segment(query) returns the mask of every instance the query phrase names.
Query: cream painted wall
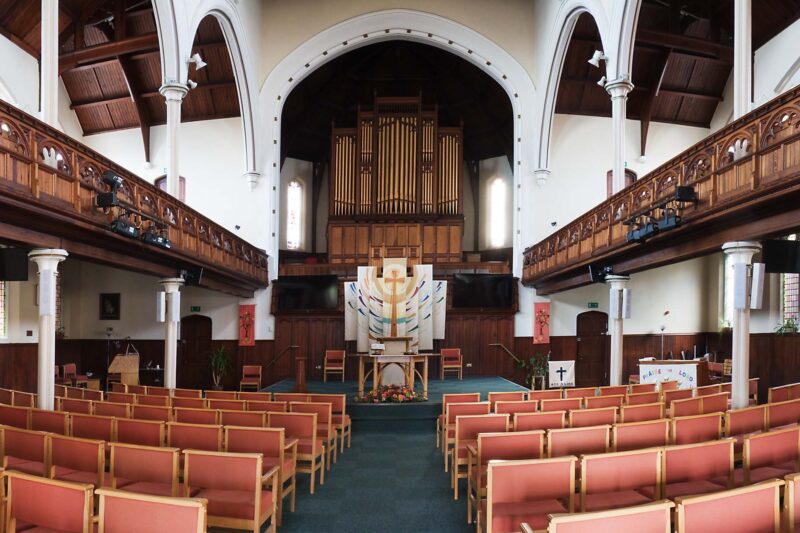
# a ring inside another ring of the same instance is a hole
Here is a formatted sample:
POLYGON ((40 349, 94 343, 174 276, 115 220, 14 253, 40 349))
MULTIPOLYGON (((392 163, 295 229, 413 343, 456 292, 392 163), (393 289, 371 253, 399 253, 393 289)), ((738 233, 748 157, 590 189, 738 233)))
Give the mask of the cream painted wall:
POLYGON ((7 304, 7 314, 8 336, 0 338, 0 343, 33 343, 38 342, 38 308, 36 304, 37 276, 37 270, 35 265, 31 263, 28 269, 28 281, 6 282, 7 304), (27 336, 29 331, 31 335, 27 336))

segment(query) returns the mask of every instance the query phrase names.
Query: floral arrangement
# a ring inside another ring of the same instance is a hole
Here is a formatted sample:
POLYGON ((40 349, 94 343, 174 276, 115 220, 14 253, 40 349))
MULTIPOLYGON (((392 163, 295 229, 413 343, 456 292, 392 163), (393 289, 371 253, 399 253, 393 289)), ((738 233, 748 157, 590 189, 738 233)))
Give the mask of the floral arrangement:
POLYGON ((417 402, 427 401, 426 399, 417 394, 415 391, 406 386, 392 385, 385 385, 372 390, 367 393, 362 401, 366 403, 394 403, 417 402))

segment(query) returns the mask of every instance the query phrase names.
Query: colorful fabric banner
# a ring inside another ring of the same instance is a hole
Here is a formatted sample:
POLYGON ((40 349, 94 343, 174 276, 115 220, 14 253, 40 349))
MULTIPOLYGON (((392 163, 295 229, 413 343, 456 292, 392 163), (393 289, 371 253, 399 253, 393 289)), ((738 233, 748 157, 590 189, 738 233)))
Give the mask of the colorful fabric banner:
POLYGON ((255 332, 255 304, 243 304, 239 306, 239 346, 255 346, 255 340, 254 336, 255 332))
POLYGON ((550 340, 550 302, 536 302, 534 305, 534 327, 533 344, 549 344, 550 340))

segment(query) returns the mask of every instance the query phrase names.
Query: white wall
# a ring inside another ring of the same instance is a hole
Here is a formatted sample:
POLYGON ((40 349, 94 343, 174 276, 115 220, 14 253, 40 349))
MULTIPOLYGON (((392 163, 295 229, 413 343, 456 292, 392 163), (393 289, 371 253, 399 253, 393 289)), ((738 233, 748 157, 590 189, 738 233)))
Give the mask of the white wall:
POLYGON ((37 270, 35 265, 31 263, 28 269, 28 281, 6 282, 8 336, 0 339, 0 343, 33 343, 38 342, 38 308, 36 304, 37 276, 37 270))

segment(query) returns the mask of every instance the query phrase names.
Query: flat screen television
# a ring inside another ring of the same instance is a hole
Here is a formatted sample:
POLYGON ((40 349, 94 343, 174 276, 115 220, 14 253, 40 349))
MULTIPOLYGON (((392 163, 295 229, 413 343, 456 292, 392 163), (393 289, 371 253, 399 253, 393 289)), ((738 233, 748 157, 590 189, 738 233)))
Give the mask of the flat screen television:
POLYGON ((513 306, 515 278, 511 275, 503 274, 454 274, 452 284, 452 308, 478 308, 507 309, 513 306))
POLYGON ((762 253, 762 260, 765 264, 765 269, 767 273, 800 273, 800 241, 780 240, 769 240, 763 242, 762 253))
POLYGON ((331 310, 336 310, 338 306, 339 283, 337 275, 318 275, 314 276, 281 276, 274 282, 274 289, 277 293, 277 311, 331 310))
POLYGON ((28 250, 21 248, 0 248, 0 281, 28 281, 28 250))

